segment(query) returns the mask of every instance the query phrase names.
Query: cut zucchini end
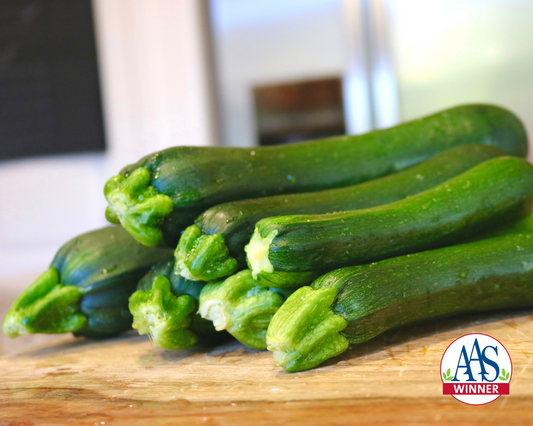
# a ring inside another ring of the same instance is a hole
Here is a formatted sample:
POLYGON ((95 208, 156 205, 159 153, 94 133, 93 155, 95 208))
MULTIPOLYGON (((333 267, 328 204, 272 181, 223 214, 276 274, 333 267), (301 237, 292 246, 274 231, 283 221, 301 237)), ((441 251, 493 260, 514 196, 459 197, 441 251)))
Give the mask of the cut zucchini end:
POLYGON ((9 337, 14 338, 22 334, 59 334, 78 331, 86 325, 87 319, 80 312, 80 300, 83 294, 77 287, 61 285, 59 281, 59 274, 56 268, 52 267, 39 276, 36 281, 17 298, 6 315, 3 325, 3 331, 9 337))
POLYGON ((200 305, 199 312, 204 318, 212 321, 218 331, 226 330, 238 340, 248 346, 258 349, 266 349, 266 331, 272 317, 286 299, 283 295, 264 287, 258 286, 249 269, 240 272, 217 284, 207 284, 203 289, 200 296, 200 305))
POLYGON ((268 236, 262 237, 258 228, 255 228, 254 233, 249 243, 245 248, 248 263, 254 279, 257 279, 259 274, 268 274, 274 272, 274 268, 268 257, 270 248, 274 239, 279 234, 277 230, 272 231, 268 236))
POLYGON ((346 320, 333 312, 331 306, 336 296, 337 290, 333 288, 322 288, 314 291, 311 287, 302 287, 292 294, 274 316, 268 328, 266 338, 268 350, 272 352, 276 365, 281 366, 288 372, 296 372, 310 369, 343 352, 348 348, 349 342, 340 333, 347 325, 346 320))
POLYGON ((176 266, 176 272, 180 275, 190 280, 201 281, 216 281, 231 275, 237 270, 238 266, 237 260, 231 257, 222 234, 205 235, 201 229, 196 225, 191 225, 183 232, 175 252, 176 266))
POLYGON ((230 322, 230 314, 226 310, 222 301, 217 299, 211 300, 209 299, 200 305, 198 313, 202 316, 201 317, 212 322, 215 329, 218 331, 226 330, 229 326, 230 322))
POLYGON ((173 203, 170 197, 158 193, 154 187, 150 185, 151 177, 148 168, 138 168, 126 177, 120 174, 110 178, 105 185, 104 192, 108 205, 106 212, 106 220, 116 224, 120 223, 133 237, 145 246, 155 246, 163 242, 163 234, 160 227, 164 218, 173 211, 173 203))
POLYGON ((146 291, 137 291, 129 298, 129 308, 134 319, 132 327, 138 331, 140 335, 148 334, 157 345, 166 350, 180 350, 192 347, 197 343, 198 339, 197 335, 189 329, 197 305, 196 301, 192 296, 184 295, 176 297, 172 294, 170 281, 165 276, 159 276, 155 280, 151 289, 146 291))

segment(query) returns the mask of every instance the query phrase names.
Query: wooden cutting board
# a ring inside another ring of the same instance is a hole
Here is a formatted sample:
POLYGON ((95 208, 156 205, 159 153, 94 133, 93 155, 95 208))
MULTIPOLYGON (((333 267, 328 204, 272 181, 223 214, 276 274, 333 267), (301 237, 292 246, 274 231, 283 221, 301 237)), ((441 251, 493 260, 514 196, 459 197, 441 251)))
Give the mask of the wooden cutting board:
POLYGON ((252 350, 234 342, 215 348, 171 352, 152 347, 147 338, 133 335, 100 342, 64 336, 50 344, 21 353, 0 358, 0 424, 17 425, 35 424, 120 425, 215 424, 220 425, 270 425, 275 424, 308 425, 454 424, 489 424, 516 425, 533 424, 533 312, 471 317, 390 333, 351 350, 312 371, 288 374, 274 365, 270 353, 252 350), (439 367, 442 353, 455 338, 471 332, 486 333, 500 340, 511 354, 514 367, 510 395, 484 406, 467 406, 442 393, 439 367))

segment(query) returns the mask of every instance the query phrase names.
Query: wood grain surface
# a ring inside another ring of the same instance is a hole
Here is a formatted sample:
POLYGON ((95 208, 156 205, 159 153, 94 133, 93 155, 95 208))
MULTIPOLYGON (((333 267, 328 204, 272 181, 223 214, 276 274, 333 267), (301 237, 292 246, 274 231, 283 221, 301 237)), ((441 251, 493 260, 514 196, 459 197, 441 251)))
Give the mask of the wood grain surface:
POLYGON ((533 311, 472 317, 413 328, 385 335, 352 349, 315 370, 288 375, 274 365, 270 353, 251 350, 236 342, 217 347, 174 352, 153 348, 147 339, 133 334, 101 342, 64 336, 49 344, 19 354, 0 357, 0 425, 56 424, 97 425, 161 425, 180 424, 247 425, 350 425, 442 424, 451 423, 465 425, 484 424, 521 425, 533 423, 533 311), (511 354, 513 365, 511 395, 484 406, 467 406, 442 393, 439 367, 442 353, 455 338, 471 332, 486 333, 500 340, 511 354))

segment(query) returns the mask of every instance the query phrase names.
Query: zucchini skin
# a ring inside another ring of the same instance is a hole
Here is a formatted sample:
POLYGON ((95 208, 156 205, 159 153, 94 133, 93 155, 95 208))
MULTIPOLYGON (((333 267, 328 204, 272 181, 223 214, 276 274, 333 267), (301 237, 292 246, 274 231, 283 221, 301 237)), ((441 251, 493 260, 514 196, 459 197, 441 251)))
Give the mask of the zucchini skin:
POLYGON ((242 266, 246 260, 244 249, 254 231, 255 224, 262 219, 275 216, 305 214, 320 214, 368 208, 390 203, 421 192, 460 174, 489 159, 505 155, 502 150, 494 146, 476 144, 453 148, 409 169, 390 175, 353 186, 309 193, 304 193, 252 199, 221 204, 208 209, 198 217, 195 223, 205 234, 210 235, 219 233, 223 234, 226 245, 230 253, 242 266))
POLYGON ((351 343, 362 343, 388 330, 426 321, 468 313, 526 307, 533 306, 533 232, 493 238, 389 259, 372 264, 340 269, 329 273, 316 280, 311 287, 315 289, 333 287, 339 291, 332 306, 333 312, 346 320, 348 325, 341 333, 351 343))
POLYGON ((250 198, 322 190, 357 184, 400 171, 426 160, 441 152, 457 146, 479 143, 498 146, 509 155, 523 157, 527 156, 527 136, 523 125, 515 115, 504 109, 493 105, 474 104, 456 107, 388 129, 373 131, 364 135, 338 137, 302 143, 274 147, 242 148, 198 147, 174 147, 147 156, 120 171, 122 178, 113 177, 105 188, 109 206, 106 215, 114 224, 120 221, 144 244, 156 245, 163 239, 167 245, 175 247, 181 233, 204 210, 220 203, 250 198), (139 187, 126 196, 125 204, 121 204, 125 197, 120 194, 124 179, 140 168, 147 168, 150 178, 139 178, 139 187), (168 196, 169 200, 160 199, 156 202, 143 204, 146 197, 155 197, 153 191, 142 192, 144 185, 155 188, 156 194, 168 196), (142 193, 143 207, 149 215, 139 218, 139 209, 131 206, 136 204, 135 191, 142 193), (173 210, 169 213, 169 201, 172 200, 173 210), (153 207, 160 204, 161 208, 153 207))
MULTIPOLYGON (((322 215, 287 216, 264 219, 257 224, 255 233, 263 239, 276 234, 268 250, 268 258, 275 271, 298 272, 304 271, 331 270, 341 267, 361 264, 394 256, 445 246, 525 217, 533 208, 533 166, 524 160, 512 157, 500 157, 485 162, 431 189, 397 202, 369 209, 322 215)), ((251 257, 248 251, 248 262, 251 257)))

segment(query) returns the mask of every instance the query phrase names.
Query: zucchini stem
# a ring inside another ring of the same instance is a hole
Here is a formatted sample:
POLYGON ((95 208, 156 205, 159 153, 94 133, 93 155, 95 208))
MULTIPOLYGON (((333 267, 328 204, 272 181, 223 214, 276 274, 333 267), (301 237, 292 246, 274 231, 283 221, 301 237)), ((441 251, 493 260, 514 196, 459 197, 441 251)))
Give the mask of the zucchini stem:
POLYGON ((38 277, 36 281, 17 298, 6 315, 3 325, 4 332, 8 337, 14 338, 22 334, 33 334, 37 333, 52 334, 75 332, 83 328, 87 322, 86 317, 80 313, 80 300, 82 296, 82 292, 78 287, 61 285, 58 270, 52 267, 38 277))
POLYGON ((212 321, 217 331, 226 330, 238 340, 248 346, 258 349, 266 349, 266 331, 273 316, 284 302, 286 297, 278 291, 259 286, 252 276, 251 271, 245 270, 230 277, 222 283, 209 283, 201 291, 199 312, 202 317, 212 321))
POLYGON ((126 177, 120 174, 109 179, 105 185, 104 193, 108 203, 106 210, 106 217, 109 222, 122 225, 133 237, 146 246, 157 246, 163 241, 163 233, 159 227, 162 223, 163 219, 171 213, 173 209, 172 199, 166 195, 159 194, 155 188, 150 185, 151 177, 148 168, 138 168, 126 177))
POLYGON ((268 257, 272 244, 278 233, 277 229, 273 231, 265 237, 262 237, 257 227, 255 230, 250 242, 244 249, 246 253, 246 260, 254 278, 259 286, 273 288, 295 288, 310 284, 321 274, 315 271, 293 272, 275 271, 273 266, 268 257))
POLYGON ((331 308, 338 291, 334 288, 323 288, 316 290, 306 286, 295 291, 287 300, 274 316, 268 328, 266 340, 268 350, 272 351, 276 365, 281 366, 288 372, 296 372, 310 369, 330 358, 338 355, 346 350, 349 344, 347 339, 339 333, 347 326, 346 320, 341 316, 335 314, 331 308))
POLYGON ((192 347, 197 343, 198 337, 193 331, 189 330, 197 303, 193 297, 188 295, 174 296, 171 290, 172 288, 170 281, 164 276, 159 276, 155 280, 150 290, 144 291, 138 290, 129 298, 129 308, 134 318, 132 327, 136 329, 141 335, 149 334, 154 342, 163 349, 172 350, 180 350, 192 347))
POLYGON ((231 275, 236 272, 238 265, 237 260, 229 256, 229 250, 225 243, 224 236, 219 233, 211 235, 205 235, 197 225, 190 225, 183 233, 175 252, 176 266, 176 272, 183 277, 190 280, 199 281, 214 281, 231 275))
POLYGON ((247 260, 254 279, 258 279, 259 274, 263 272, 268 273, 273 273, 274 268, 268 257, 270 247, 278 233, 277 229, 273 231, 265 237, 262 237, 257 227, 255 230, 249 244, 244 248, 247 255, 247 260))
POLYGON ((269 251, 274 239, 278 235, 278 230, 274 230, 267 237, 262 237, 258 228, 256 228, 249 244, 244 248, 247 255, 247 261, 253 277, 257 281, 257 285, 272 288, 294 288, 303 286, 312 283, 320 274, 315 271, 293 272, 275 271, 273 266, 268 257, 269 251))

